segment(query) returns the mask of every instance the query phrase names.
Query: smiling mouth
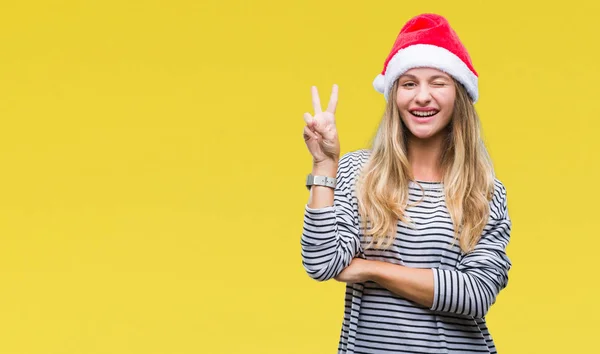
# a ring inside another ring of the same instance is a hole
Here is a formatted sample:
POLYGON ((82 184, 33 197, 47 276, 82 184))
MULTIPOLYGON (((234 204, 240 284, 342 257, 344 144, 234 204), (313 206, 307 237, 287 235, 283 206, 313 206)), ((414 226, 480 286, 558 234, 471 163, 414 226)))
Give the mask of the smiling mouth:
POLYGON ((440 112, 437 110, 432 110, 430 111, 408 111, 414 116, 420 118, 426 118, 431 117, 435 115, 440 112))

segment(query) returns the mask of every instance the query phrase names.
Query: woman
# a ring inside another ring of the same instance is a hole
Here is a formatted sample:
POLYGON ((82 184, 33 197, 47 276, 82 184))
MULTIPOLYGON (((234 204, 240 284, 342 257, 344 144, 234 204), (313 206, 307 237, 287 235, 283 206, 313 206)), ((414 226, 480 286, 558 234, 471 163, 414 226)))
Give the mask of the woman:
POLYGON ((403 26, 374 86, 387 100, 386 110, 371 148, 354 151, 341 156, 334 116, 339 88, 334 85, 327 110, 322 112, 317 89, 312 87, 314 115, 305 114, 304 139, 313 159, 313 169, 306 182, 311 194, 306 206, 301 244, 303 265, 312 278, 321 281, 333 278, 346 283, 345 310, 339 345, 339 353, 456 353, 473 352, 496 353, 495 345, 486 325, 485 316, 501 290, 506 287, 511 263, 505 252, 510 236, 511 222, 507 211, 506 190, 496 177, 480 135, 480 122, 473 105, 478 99, 478 78, 467 52, 445 18, 434 14, 424 14, 412 18, 403 26))

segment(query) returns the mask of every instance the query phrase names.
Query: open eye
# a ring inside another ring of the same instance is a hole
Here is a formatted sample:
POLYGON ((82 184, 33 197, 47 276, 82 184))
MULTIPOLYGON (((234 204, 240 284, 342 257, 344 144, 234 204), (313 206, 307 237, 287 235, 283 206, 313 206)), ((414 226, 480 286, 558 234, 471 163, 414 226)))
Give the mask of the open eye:
POLYGON ((413 82, 406 82, 401 85, 404 87, 413 87, 417 85, 413 82))

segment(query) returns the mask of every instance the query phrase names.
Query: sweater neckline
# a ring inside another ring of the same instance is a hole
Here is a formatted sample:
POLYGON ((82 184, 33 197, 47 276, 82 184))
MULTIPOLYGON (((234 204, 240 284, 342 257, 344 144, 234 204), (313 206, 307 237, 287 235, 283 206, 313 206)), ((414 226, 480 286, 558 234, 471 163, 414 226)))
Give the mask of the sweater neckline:
POLYGON ((424 188, 422 189, 428 190, 443 190, 444 186, 443 182, 439 181, 430 181, 414 180, 410 180, 409 182, 409 186, 419 189, 419 185, 424 188))

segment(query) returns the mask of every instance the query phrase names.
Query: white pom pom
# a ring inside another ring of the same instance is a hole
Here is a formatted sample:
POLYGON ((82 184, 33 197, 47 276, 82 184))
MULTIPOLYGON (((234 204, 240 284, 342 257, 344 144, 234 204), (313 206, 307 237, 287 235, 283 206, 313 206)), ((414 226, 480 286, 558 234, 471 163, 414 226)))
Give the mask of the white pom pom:
POLYGON ((374 79, 373 84, 373 85, 376 91, 377 91, 380 93, 384 93, 385 87, 385 77, 382 75, 380 74, 374 79))

